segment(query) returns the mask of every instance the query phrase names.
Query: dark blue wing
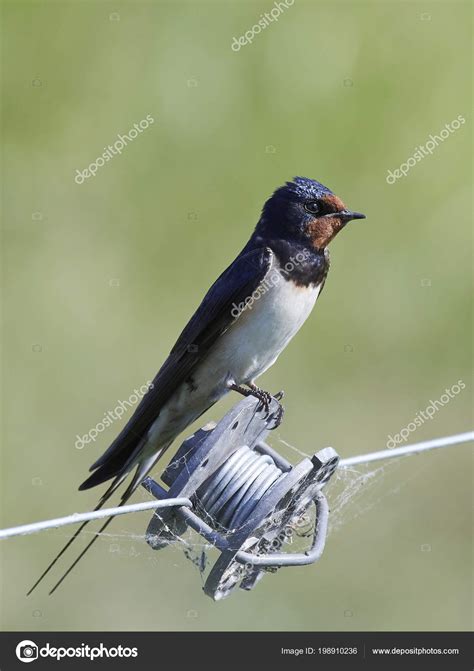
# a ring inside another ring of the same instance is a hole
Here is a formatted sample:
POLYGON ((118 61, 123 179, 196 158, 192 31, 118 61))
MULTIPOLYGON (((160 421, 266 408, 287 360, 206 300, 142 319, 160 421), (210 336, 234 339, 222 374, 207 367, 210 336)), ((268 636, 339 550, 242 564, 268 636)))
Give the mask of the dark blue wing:
POLYGON ((259 286, 270 268, 273 254, 269 248, 260 248, 249 251, 243 251, 237 258, 221 275, 211 287, 197 310, 184 329, 163 365, 153 381, 153 386, 144 396, 133 415, 121 432, 104 454, 92 465, 91 470, 100 469, 83 483, 80 488, 85 489, 105 481, 118 473, 141 439, 148 431, 157 417, 161 408, 171 395, 189 376, 219 337, 225 332, 238 317, 233 310, 234 304, 241 304, 259 286))

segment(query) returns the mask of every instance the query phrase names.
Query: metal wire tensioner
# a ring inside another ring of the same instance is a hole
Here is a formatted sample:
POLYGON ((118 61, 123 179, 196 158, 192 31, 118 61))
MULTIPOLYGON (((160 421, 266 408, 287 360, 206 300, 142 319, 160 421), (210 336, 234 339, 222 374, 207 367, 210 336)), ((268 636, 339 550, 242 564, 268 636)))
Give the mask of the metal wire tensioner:
POLYGON ((299 566, 316 562, 322 555, 326 539, 329 511, 322 489, 337 468, 339 457, 332 448, 326 448, 293 466, 264 442, 271 429, 277 406, 271 405, 268 417, 263 417, 254 398, 247 398, 230 410, 218 424, 207 425, 185 441, 162 475, 168 491, 149 477, 142 485, 157 499, 188 497, 194 507, 177 507, 156 511, 148 528, 146 538, 150 546, 157 550, 178 541, 189 526, 220 551, 220 555, 212 568, 204 585, 204 592, 215 600, 226 598, 239 583, 242 589, 251 590, 266 572, 285 566, 299 566), (305 553, 281 552, 282 548, 307 521, 309 509, 315 506, 315 519, 311 545, 305 553))
MULTIPOLYGON (((106 508, 0 529, 0 540, 36 533, 47 530, 147 510, 157 511, 148 528, 147 542, 157 550, 173 542, 181 541, 180 536, 189 525, 222 553, 210 573, 204 589, 214 599, 224 598, 240 581, 240 587, 251 590, 264 573, 285 566, 309 564, 318 560, 324 549, 329 511, 322 489, 337 468, 344 469, 377 461, 424 454, 428 451, 474 443, 474 430, 393 448, 370 452, 340 460, 333 448, 326 448, 305 459, 294 467, 264 442, 274 415, 264 418, 259 416, 254 401, 247 399, 233 408, 217 425, 208 425, 186 440, 161 477, 169 489, 165 489, 150 478, 143 483, 156 499, 110 508, 106 508), (316 510, 312 545, 305 553, 281 553, 281 549, 305 523, 306 513, 313 503, 316 510)), ((203 570, 205 562, 198 561, 203 570)))

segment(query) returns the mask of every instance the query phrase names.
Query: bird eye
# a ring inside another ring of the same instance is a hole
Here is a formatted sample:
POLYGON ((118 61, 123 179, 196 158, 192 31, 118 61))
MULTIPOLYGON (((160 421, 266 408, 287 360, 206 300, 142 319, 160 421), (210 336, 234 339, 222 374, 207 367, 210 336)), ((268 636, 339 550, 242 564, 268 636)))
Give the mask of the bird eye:
POLYGON ((314 214, 318 214, 320 210, 319 204, 318 202, 313 200, 314 201, 309 201, 305 202, 304 207, 307 212, 314 215, 314 214))

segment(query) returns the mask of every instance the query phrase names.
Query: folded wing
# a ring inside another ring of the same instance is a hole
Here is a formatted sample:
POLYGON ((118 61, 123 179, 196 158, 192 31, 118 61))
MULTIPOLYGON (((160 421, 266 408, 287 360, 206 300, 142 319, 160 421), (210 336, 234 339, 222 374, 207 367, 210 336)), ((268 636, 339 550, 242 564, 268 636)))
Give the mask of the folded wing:
POLYGON ((79 488, 87 489, 106 481, 119 473, 150 428, 156 419, 162 407, 172 394, 202 360, 213 345, 239 317, 234 307, 245 301, 259 286, 272 266, 273 254, 269 248, 259 248, 243 252, 222 274, 211 287, 197 310, 184 329, 163 365, 153 380, 153 385, 144 396, 133 415, 121 432, 102 456, 92 465, 90 470, 95 471, 79 488))

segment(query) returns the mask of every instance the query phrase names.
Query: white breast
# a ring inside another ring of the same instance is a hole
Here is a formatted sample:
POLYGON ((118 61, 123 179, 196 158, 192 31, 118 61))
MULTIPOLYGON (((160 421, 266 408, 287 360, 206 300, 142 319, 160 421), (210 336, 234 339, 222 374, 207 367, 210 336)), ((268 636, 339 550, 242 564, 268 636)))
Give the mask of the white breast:
POLYGON ((237 384, 247 383, 258 377, 271 366, 308 317, 318 297, 320 287, 298 287, 290 280, 286 279, 275 269, 270 271, 258 294, 254 294, 254 300, 240 315, 228 332, 219 340, 206 362, 206 367, 215 368, 216 374, 226 368, 237 384))

